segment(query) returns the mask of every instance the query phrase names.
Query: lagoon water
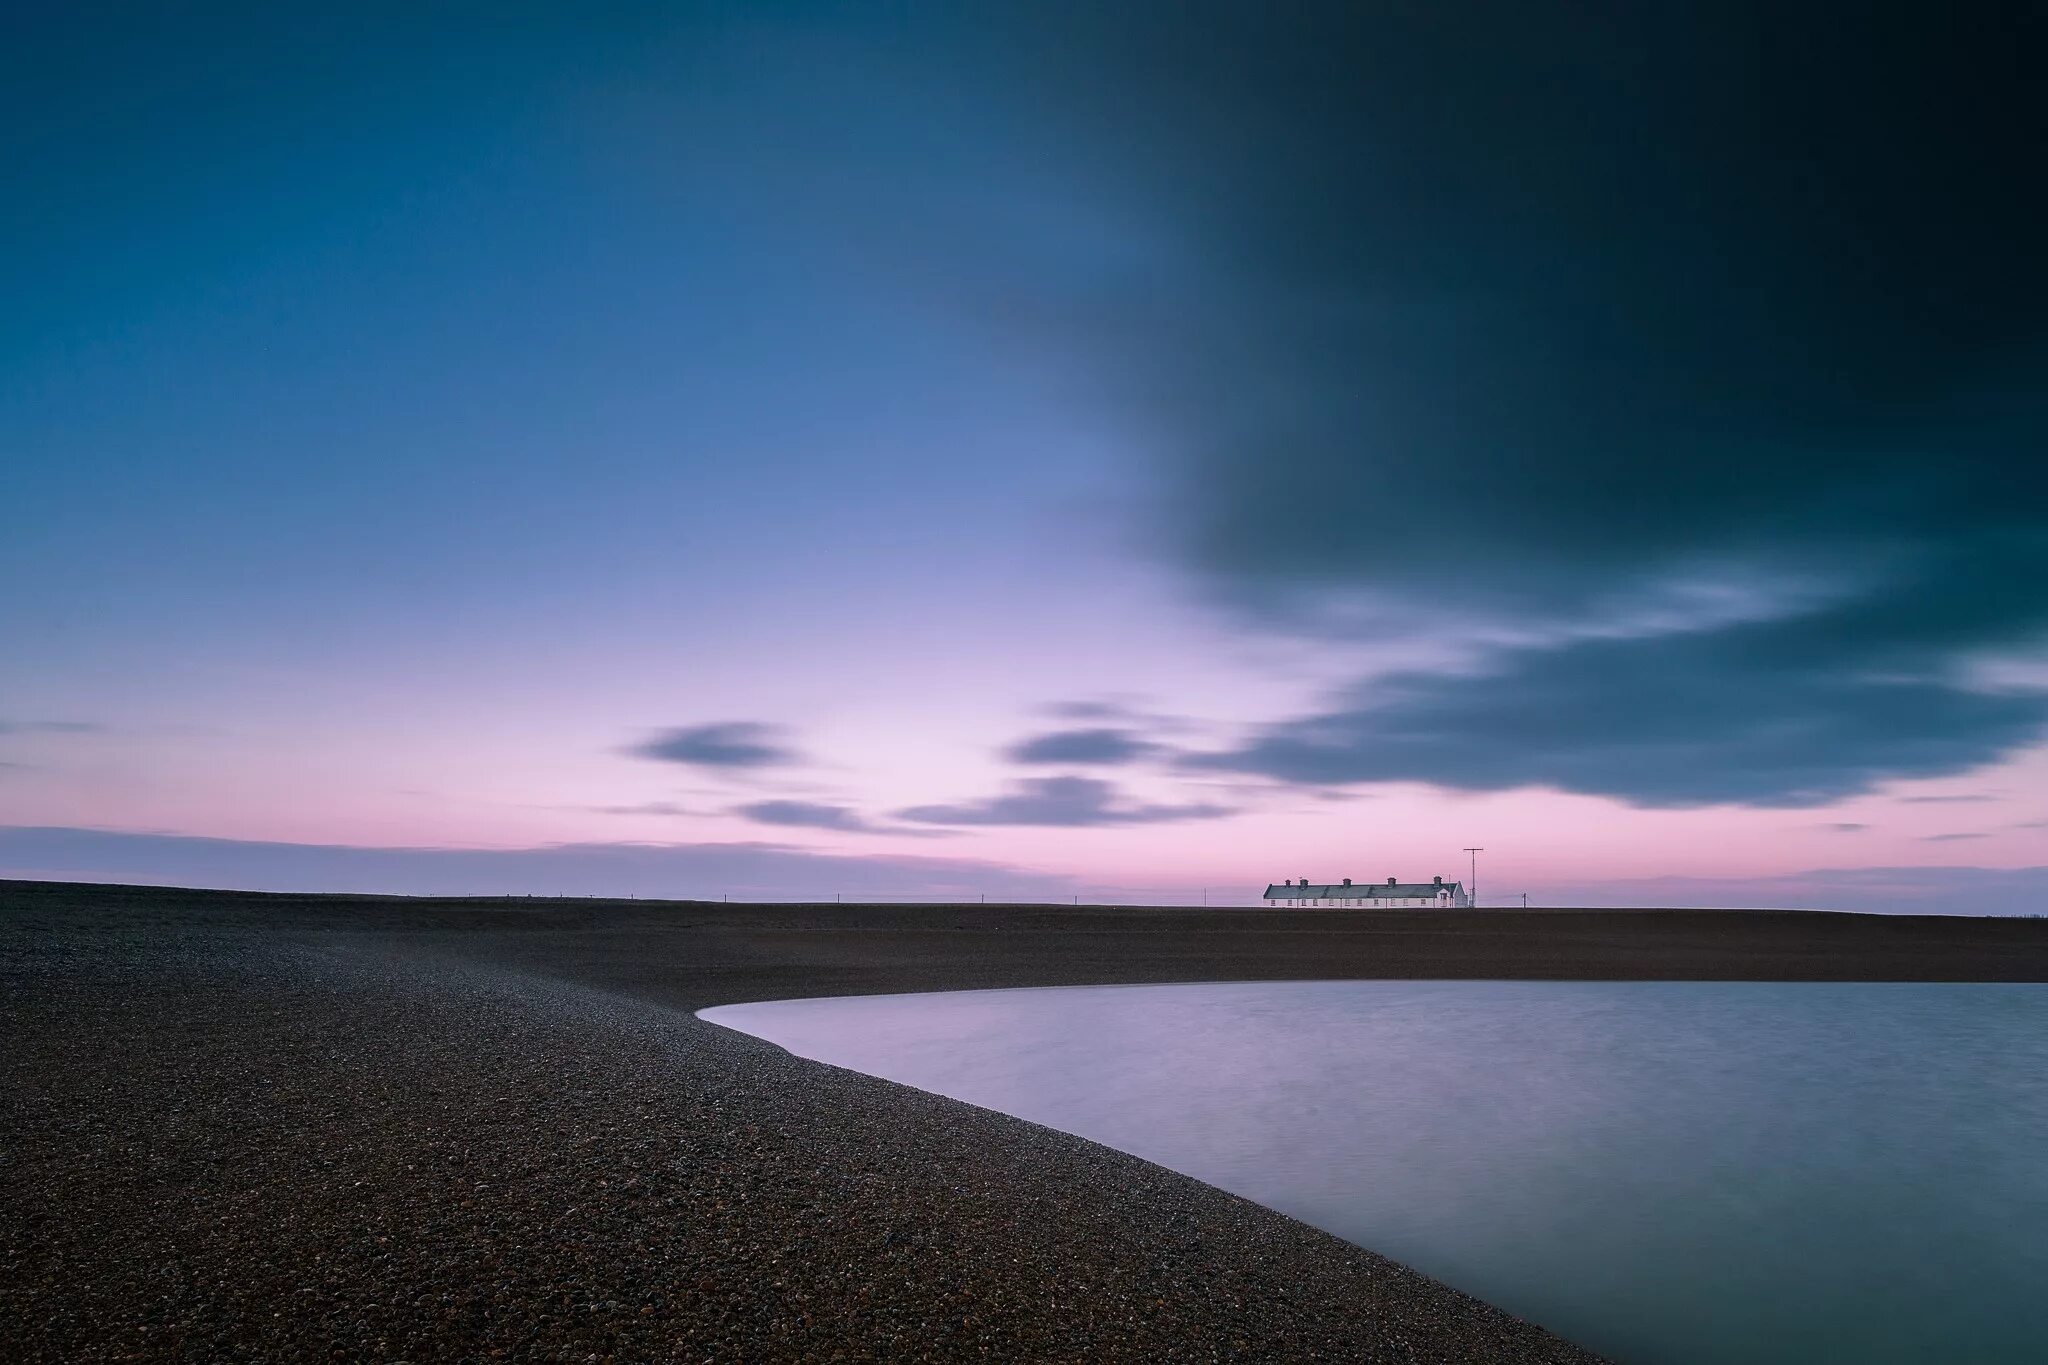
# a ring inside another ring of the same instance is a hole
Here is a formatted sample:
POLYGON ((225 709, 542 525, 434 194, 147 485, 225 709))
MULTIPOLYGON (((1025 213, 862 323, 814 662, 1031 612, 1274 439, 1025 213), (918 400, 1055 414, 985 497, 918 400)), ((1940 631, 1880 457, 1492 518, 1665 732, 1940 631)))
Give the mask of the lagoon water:
POLYGON ((1153 1160, 1366 1245, 1625 1362, 2034 1362, 2048 1360, 2048 986, 1936 984, 1301 982, 1016 990, 758 1003, 703 1010, 703 1018, 768 1039, 796 1053, 1024 1117, 1153 1160))

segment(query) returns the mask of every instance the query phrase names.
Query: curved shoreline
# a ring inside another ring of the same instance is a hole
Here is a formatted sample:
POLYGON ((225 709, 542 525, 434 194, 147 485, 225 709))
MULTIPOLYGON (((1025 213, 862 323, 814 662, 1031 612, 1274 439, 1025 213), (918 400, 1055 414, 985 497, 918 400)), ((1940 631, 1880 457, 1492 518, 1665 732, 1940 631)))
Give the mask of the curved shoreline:
MULTIPOLYGON (((1592 1360, 1576 1347, 1385 1259, 1167 1170, 1029 1123, 816 1063, 689 1015, 696 1007, 794 995, 1234 977, 1444 975, 1446 924, 1186 912, 667 906, 317 898, 0 883, 0 1021, 10 1039, 0 1196, 0 1333, 24 1360, 154 1359, 1035 1359, 1592 1360)), ((1930 932, 1953 938, 1957 970, 2038 971, 2048 964, 2048 923, 2015 920, 2022 932, 1953 926, 1904 934, 1924 964, 1930 932)), ((1464 943, 1469 975, 1503 975, 1502 952, 1520 953, 1522 975, 1553 974, 1560 963, 1501 930, 1464 943)), ((1667 970, 1745 950, 1689 921, 1665 920, 1667 970)), ((1866 970, 1892 962, 1900 926, 1878 926, 1866 970)), ((1757 970, 1815 961, 1809 934, 1757 970)), ((1584 924, 1556 918, 1561 950, 1584 924)), ((1641 939, 1644 920, 1603 921, 1641 939)), ((1749 931, 1785 933, 1769 916, 1749 931)))

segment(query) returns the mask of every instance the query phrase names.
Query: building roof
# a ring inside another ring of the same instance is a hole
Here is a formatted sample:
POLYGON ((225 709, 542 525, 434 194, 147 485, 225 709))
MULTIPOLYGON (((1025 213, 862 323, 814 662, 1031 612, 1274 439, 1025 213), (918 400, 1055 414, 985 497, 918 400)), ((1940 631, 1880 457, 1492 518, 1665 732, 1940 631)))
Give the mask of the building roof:
POLYGON ((1453 880, 1440 883, 1387 883, 1315 884, 1285 883, 1269 885, 1265 892, 1265 899, 1343 899, 1347 900, 1418 899, 1434 898, 1441 892, 1448 892, 1454 899, 1464 896, 1462 884, 1453 880))

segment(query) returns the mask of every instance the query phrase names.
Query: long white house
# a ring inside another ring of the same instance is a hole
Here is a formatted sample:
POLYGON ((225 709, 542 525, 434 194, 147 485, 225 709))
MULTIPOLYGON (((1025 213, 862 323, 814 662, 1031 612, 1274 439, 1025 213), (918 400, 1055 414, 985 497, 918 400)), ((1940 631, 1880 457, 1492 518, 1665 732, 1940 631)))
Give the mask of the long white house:
POLYGON ((1314 884, 1306 880, 1268 885, 1263 898, 1273 905, 1309 906, 1332 905, 1351 908, 1469 908, 1472 902, 1462 883, 1436 876, 1431 883, 1404 883, 1390 876, 1384 883, 1355 883, 1348 877, 1338 884, 1314 884))

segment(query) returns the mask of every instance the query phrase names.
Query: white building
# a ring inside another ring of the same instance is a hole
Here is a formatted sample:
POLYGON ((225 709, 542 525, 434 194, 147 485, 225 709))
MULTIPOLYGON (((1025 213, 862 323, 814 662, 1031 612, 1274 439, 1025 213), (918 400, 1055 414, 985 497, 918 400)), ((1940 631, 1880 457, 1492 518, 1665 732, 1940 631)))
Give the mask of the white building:
POLYGON ((1461 883, 1436 876, 1431 883, 1403 883, 1391 877, 1383 883, 1354 884, 1348 877, 1338 884, 1313 884, 1306 880, 1268 885, 1263 898, 1272 905, 1312 906, 1329 905, 1350 908, 1469 908, 1473 902, 1461 883))

